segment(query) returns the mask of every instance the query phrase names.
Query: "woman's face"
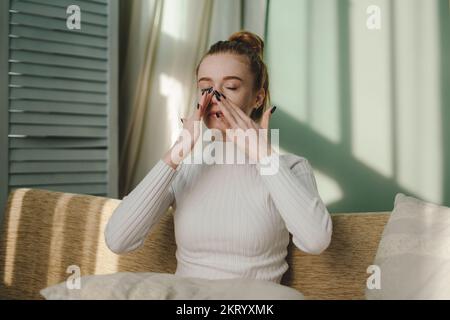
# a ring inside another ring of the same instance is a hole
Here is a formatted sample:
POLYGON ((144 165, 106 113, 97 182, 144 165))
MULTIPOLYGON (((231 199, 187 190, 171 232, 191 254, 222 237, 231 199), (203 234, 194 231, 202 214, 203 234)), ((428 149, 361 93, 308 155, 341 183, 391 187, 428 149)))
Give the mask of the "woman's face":
MULTIPOLYGON (((262 104, 264 97, 264 89, 259 90, 259 92, 254 92, 254 78, 249 68, 246 56, 226 53, 208 55, 203 60, 199 66, 197 78, 197 83, 199 102, 202 94, 202 89, 212 87, 216 90, 225 95, 225 98, 240 108, 249 116, 254 107, 258 107, 262 104)), ((214 95, 211 102, 207 108, 203 120, 206 126, 210 129, 214 128, 224 132, 228 128, 221 113, 218 119, 214 113, 220 110, 214 95)))

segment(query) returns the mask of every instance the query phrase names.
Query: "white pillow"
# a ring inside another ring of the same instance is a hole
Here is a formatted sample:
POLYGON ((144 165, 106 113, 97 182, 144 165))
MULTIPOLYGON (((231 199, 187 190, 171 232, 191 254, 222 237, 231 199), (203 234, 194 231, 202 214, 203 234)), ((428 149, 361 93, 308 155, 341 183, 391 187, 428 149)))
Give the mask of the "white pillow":
POLYGON ((121 272, 107 275, 90 275, 81 277, 80 289, 68 289, 66 282, 51 286, 40 291, 41 295, 48 300, 116 300, 127 299, 150 300, 251 300, 303 300, 304 296, 298 291, 292 288, 266 280, 244 279, 226 279, 214 280, 176 276, 175 274, 150 272, 142 273, 121 272))
POLYGON ((366 289, 366 299, 450 299, 450 208, 441 206, 398 193, 395 198, 394 208, 383 232, 376 256, 374 264, 380 268, 381 288, 366 289))

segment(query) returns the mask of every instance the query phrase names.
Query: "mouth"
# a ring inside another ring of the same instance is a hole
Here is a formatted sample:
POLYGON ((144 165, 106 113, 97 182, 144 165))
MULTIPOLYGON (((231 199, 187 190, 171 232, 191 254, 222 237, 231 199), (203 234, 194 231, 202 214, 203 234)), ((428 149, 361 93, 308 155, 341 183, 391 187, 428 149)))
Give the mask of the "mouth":
POLYGON ((223 117, 223 113, 220 111, 211 111, 208 113, 208 117, 223 117))

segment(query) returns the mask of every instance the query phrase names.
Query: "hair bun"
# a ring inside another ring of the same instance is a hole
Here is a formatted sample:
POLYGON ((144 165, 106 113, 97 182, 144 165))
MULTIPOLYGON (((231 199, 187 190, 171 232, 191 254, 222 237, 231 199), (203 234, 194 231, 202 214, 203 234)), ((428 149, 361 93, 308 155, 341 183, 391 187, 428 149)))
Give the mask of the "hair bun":
POLYGON ((241 42, 245 44, 251 48, 256 52, 256 54, 263 58, 264 46, 264 42, 259 36, 254 33, 247 31, 239 31, 234 33, 230 36, 228 40, 231 41, 241 42))

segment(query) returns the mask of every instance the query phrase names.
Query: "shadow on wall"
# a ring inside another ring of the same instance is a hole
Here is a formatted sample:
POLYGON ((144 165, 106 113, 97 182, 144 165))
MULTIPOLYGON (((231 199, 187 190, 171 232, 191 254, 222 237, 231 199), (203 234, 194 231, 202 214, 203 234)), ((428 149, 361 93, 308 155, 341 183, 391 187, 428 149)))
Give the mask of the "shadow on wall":
MULTIPOLYGON (((418 196, 399 186, 394 180, 385 177, 355 158, 347 151, 349 146, 336 145, 324 138, 306 125, 294 119, 280 108, 276 113, 271 121, 271 129, 280 129, 280 147, 291 153, 306 157, 313 166, 336 181, 341 189, 343 194, 341 200, 326 205, 331 213, 346 212, 391 211, 396 192, 402 192, 408 195, 418 196), (362 208, 351 211, 347 208, 362 208)), ((343 127, 351 125, 343 122, 343 127)))
MULTIPOLYGON (((342 130, 342 141, 338 144, 331 142, 318 133, 307 124, 297 120, 284 110, 282 105, 278 108, 271 121, 271 129, 280 129, 280 147, 284 150, 307 158, 313 166, 335 181, 341 190, 343 196, 337 201, 327 203, 327 207, 331 213, 347 212, 392 211, 395 195, 400 192, 414 197, 421 198, 421 196, 402 186, 393 178, 385 177, 352 155, 352 134, 351 90, 352 86, 350 52, 349 0, 342 0, 337 7, 337 25, 339 36, 337 52, 338 56, 338 63, 339 119, 339 126, 342 130)), ((448 87, 450 83, 450 67, 448 55, 450 51, 449 42, 450 23, 449 4, 447 0, 439 0, 439 18, 437 22, 440 33, 440 60, 441 106, 441 123, 436 124, 442 128, 442 157, 443 169, 442 188, 442 205, 450 206, 450 91, 448 87)), ((396 133, 397 99, 394 87, 390 98, 392 123, 391 132, 396 133)), ((394 134, 392 138, 392 153, 394 158, 399 142, 394 134)), ((393 177, 398 176, 397 159, 393 158, 393 177)), ((311 108, 310 94, 307 93, 307 106, 311 108)), ((395 84, 395 72, 391 72, 391 82, 395 84)), ((391 27, 391 39, 395 42, 393 31, 391 27)), ((392 14, 391 19, 395 19, 393 7, 391 7, 392 14)), ((396 70, 394 65, 391 70, 396 70)), ((394 55, 394 51, 389 54, 394 55)))

